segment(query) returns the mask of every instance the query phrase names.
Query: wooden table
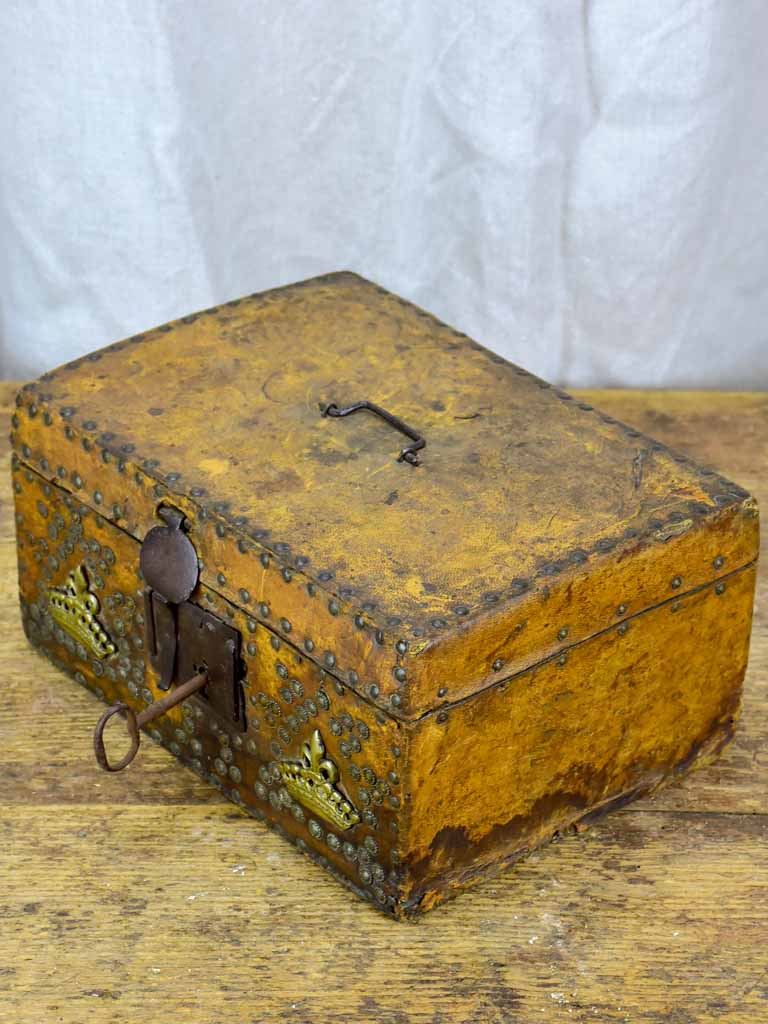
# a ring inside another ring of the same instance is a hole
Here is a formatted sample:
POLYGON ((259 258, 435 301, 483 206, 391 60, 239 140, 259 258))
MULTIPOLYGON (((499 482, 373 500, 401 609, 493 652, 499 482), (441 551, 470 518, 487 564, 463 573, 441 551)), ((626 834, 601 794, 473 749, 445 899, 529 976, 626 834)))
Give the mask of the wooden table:
MULTIPOLYGON (((122 776, 108 777, 95 767, 90 736, 101 705, 32 652, 22 635, 16 601, 15 558, 8 467, 2 466, 0 642, 3 692, 0 708, 1 845, 0 850, 0 1021, 21 1024, 104 1021, 155 1024, 242 1022, 421 1024, 535 1022, 758 1022, 768 1020, 768 698, 768 587, 761 577, 742 722, 735 741, 718 764, 535 855, 495 882, 485 884, 412 925, 395 924, 360 902, 267 829, 247 817, 150 743, 143 746, 141 760, 122 776)), ((590 393, 588 401, 722 470, 768 503, 768 395, 616 392, 590 393)), ((14 387, 0 384, 3 408, 9 407, 14 387)))

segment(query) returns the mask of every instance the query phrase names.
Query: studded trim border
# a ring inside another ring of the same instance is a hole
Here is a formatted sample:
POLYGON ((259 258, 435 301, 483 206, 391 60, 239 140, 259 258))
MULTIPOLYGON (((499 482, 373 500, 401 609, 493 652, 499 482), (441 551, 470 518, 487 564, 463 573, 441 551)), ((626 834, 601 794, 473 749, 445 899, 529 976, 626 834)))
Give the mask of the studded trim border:
MULTIPOLYGON (((243 734, 224 724, 203 700, 193 697, 150 726, 148 735, 253 817, 265 821, 357 893, 389 914, 395 912, 400 890, 399 826, 403 816, 403 791, 399 766, 405 756, 404 738, 386 745, 389 762, 383 768, 372 764, 367 747, 382 730, 399 737, 400 727, 290 645, 215 592, 202 587, 197 601, 239 629, 244 639, 242 683, 247 694, 248 728, 243 734), (280 775, 279 761, 292 756, 317 725, 330 740, 347 789, 361 811, 361 821, 347 832, 319 820, 291 797, 280 775)), ((143 585, 139 573, 138 544, 98 513, 16 461, 13 486, 18 497, 28 487, 39 488, 39 497, 25 504, 33 510, 33 522, 17 513, 18 538, 25 563, 36 566, 34 577, 23 580, 24 591, 35 596, 21 602, 25 630, 31 642, 59 668, 107 702, 122 699, 137 711, 160 696, 144 652, 143 585), (52 620, 46 598, 47 590, 77 563, 85 566, 119 650, 106 661, 96 658, 52 620), (124 544, 136 547, 133 590, 116 590, 112 578, 124 544)))
MULTIPOLYGON (((371 284, 390 306, 407 308, 494 363, 505 366, 536 388, 550 391, 555 399, 568 405, 575 415, 590 415, 637 443, 639 461, 648 454, 662 453, 695 472, 712 503, 692 501, 664 518, 651 514, 642 529, 630 527, 619 536, 601 538, 590 548, 576 548, 558 562, 542 562, 535 576, 511 579, 504 588, 487 592, 477 606, 454 605, 451 618, 432 615, 407 629, 398 615, 388 614, 328 571, 311 569, 307 556, 294 552, 287 541, 272 540, 268 529, 254 525, 183 478, 179 469, 163 467, 91 420, 78 421, 76 408, 67 405, 55 410, 45 385, 88 362, 98 362, 105 352, 116 352, 207 317, 221 314, 243 304, 267 305, 301 293, 304 288, 337 283, 347 277, 362 281, 357 275, 332 274, 245 297, 196 313, 77 359, 25 386, 18 394, 12 438, 22 458, 38 471, 75 495, 82 493, 109 519, 128 531, 123 500, 127 479, 143 491, 150 503, 164 500, 193 501, 200 524, 208 524, 219 539, 229 539, 239 552, 257 557, 263 568, 274 568, 284 582, 301 586, 309 597, 322 601, 329 615, 326 642, 307 636, 296 640, 311 658, 347 680, 348 684, 397 718, 409 715, 408 670, 420 653, 462 625, 500 605, 513 602, 549 586, 559 576, 590 561, 611 556, 645 536, 661 542, 681 534, 701 520, 740 502, 746 515, 757 514, 756 503, 743 488, 592 407, 503 359, 408 301, 371 284), (111 466, 119 476, 101 474, 95 489, 63 463, 52 467, 46 455, 33 451, 23 439, 23 416, 63 432, 66 440, 80 446, 102 468, 111 466), (373 678, 361 679, 357 669, 362 660, 354 656, 358 635, 371 645, 370 657, 365 659, 373 678), (339 653, 344 650, 347 658, 339 664, 339 653)), ((253 603, 246 587, 232 591, 224 572, 214 569, 215 579, 210 581, 226 597, 251 607, 253 616, 286 637, 295 631, 292 619, 264 602, 253 603)), ((490 683, 505 669, 501 659, 491 662, 485 680, 490 683)), ((438 704, 448 694, 437 690, 438 704)))

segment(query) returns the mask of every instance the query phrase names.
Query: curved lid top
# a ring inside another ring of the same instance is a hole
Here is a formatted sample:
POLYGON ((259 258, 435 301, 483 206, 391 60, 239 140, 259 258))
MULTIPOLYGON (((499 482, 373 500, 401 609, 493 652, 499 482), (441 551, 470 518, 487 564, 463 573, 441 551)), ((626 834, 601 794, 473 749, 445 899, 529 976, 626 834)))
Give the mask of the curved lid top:
MULTIPOLYGON (((53 478, 63 444, 42 418, 71 434, 158 483, 143 510, 127 501, 120 524, 143 537, 156 495, 168 494, 251 543, 303 580, 311 580, 331 604, 326 635, 339 638, 330 662, 360 676, 357 660, 379 662, 374 679, 363 680, 395 714, 419 714, 440 703, 441 677, 455 671, 448 690, 455 699, 547 653, 548 645, 503 635, 522 621, 527 637, 556 635, 563 629, 541 596, 622 558, 622 552, 651 548, 665 559, 694 526, 746 501, 748 493, 507 362, 428 314, 352 273, 340 273, 238 300, 118 343, 52 372, 21 393, 26 412, 15 441, 44 461, 53 478), (396 459, 407 440, 390 424, 367 411, 339 419, 321 415, 330 402, 342 406, 365 400, 375 402, 427 438, 418 467, 396 459), (472 663, 455 654, 475 631, 491 646, 481 651, 471 640, 472 663), (348 639, 356 628, 370 631, 363 649, 348 639), (453 651, 450 660, 435 659, 436 650, 453 651)), ((251 579, 229 580, 236 593, 255 590, 251 579)), ((90 494, 105 490, 91 470, 90 494)))

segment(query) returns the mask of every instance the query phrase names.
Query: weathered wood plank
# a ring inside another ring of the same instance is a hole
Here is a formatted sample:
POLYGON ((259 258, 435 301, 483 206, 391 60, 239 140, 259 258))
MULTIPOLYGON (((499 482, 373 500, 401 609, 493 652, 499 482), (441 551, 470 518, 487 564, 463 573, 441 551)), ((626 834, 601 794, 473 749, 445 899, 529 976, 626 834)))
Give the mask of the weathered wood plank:
POLYGON ((601 827, 542 851, 508 875, 412 925, 396 924, 358 903, 275 836, 227 807, 79 807, 17 807, 4 819, 3 884, 3 1019, 16 1022, 173 1020, 204 1024, 224 1021, 415 1024, 450 1021, 527 1022, 541 1020, 678 1022, 757 1021, 768 993, 765 963, 768 892, 768 819, 759 815, 617 814, 601 827))

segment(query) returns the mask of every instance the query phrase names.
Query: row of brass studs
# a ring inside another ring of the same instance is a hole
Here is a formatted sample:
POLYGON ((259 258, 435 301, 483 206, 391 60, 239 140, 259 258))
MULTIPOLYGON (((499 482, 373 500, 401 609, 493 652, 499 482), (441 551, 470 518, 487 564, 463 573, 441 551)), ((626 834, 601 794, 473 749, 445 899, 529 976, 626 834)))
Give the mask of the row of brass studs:
MULTIPOLYGON (((559 562, 547 563, 541 567, 539 575, 546 578, 559 573, 570 564, 578 564, 587 561, 590 553, 582 549, 577 549, 559 562)), ((701 475, 715 478, 732 490, 725 493, 725 500, 715 502, 721 506, 749 496, 742 489, 722 478, 718 477, 710 470, 699 470, 701 475)), ((531 581, 518 579, 510 583, 509 592, 510 596, 516 597, 530 589, 531 581)), ((595 546, 594 553, 606 553, 612 550, 620 541, 601 539, 595 546)), ((439 631, 450 625, 445 618, 435 617, 429 622, 432 628, 439 631)), ((664 519, 653 518, 648 521, 646 531, 655 531, 665 526, 664 519)), ((492 604, 501 600, 502 592, 490 592, 482 597, 485 604, 492 604)), ((334 597, 328 601, 331 614, 338 615, 342 609, 339 600, 334 597)), ((356 628, 364 628, 368 625, 364 617, 358 612, 352 612, 356 628)), ((405 681, 404 670, 399 664, 392 669, 396 681, 401 683, 405 681)), ((472 609, 466 605, 457 605, 453 610, 458 616, 463 617, 470 613, 472 609)), ((706 514, 716 510, 711 507, 701 503, 693 503, 697 507, 691 511, 706 514)), ((625 530, 623 540, 629 540, 640 536, 640 531, 631 527, 625 530)), ((273 546, 275 552, 285 554, 290 553, 290 546, 277 541, 273 546)), ((322 571, 317 574, 320 581, 327 582, 333 579, 333 572, 322 571)), ((666 446, 644 438, 649 441, 651 451, 667 451, 666 446)), ((669 522, 677 522, 683 518, 682 513, 674 512, 669 515, 669 522)), ((293 570, 286 565, 283 569, 284 577, 288 582, 291 578, 293 570)), ((377 642, 384 643, 384 637, 380 630, 374 630, 374 637, 377 642)), ((571 396, 562 391, 554 391, 561 400, 571 400, 571 396)), ((121 447, 124 454, 132 454, 134 445, 126 444, 121 447)), ((174 473, 166 476, 167 482, 175 482, 180 478, 180 474, 174 473)), ((691 460, 681 456, 673 456, 678 463, 692 464, 691 460)), ((85 421, 82 428, 96 430, 96 424, 92 421, 85 421)), ((427 631, 417 626, 413 631, 415 636, 425 636, 427 631)), ((632 437, 643 437, 640 433, 630 428, 623 428, 632 437)), ((308 563, 308 559, 298 555, 295 561, 303 567, 308 563)), ((93 499, 95 504, 100 504, 103 498, 99 492, 94 492, 93 499)), ((399 625, 401 621, 396 616, 389 618, 388 625, 399 625)), ((256 530, 254 536, 258 534, 261 541, 268 535, 266 530, 256 530)), ((367 601, 363 609, 370 613, 376 606, 367 601)), ((37 408, 34 403, 27 408, 31 415, 37 415, 37 408)), ((585 403, 578 403, 577 408, 583 408, 586 412, 593 409, 585 403)), ((118 517, 122 516, 122 509, 116 504, 113 511, 118 517)), ((224 536, 224 525, 218 524, 216 528, 220 536, 224 536)), ((349 588, 338 588, 345 591, 345 596, 351 597, 354 592, 349 588)), ((603 421, 614 424, 618 423, 611 417, 603 417, 603 421)), ((23 450, 26 458, 31 456, 28 446, 24 445, 23 450)), ((408 642, 400 640, 395 642, 395 649, 403 645, 408 642)), ((74 415, 75 410, 67 407, 66 411, 70 416, 74 415)), ((550 387, 543 381, 538 381, 539 387, 550 387)), ((531 376, 518 368, 514 369, 522 375, 531 376)), ((214 510, 223 514, 226 510, 222 507, 219 511, 214 504, 214 510)), ((399 707, 396 699, 392 706, 399 707)), ((219 573, 219 578, 223 578, 223 573, 219 573)), ((105 455, 109 450, 103 450, 105 455)))
MULTIPOLYGON (((727 582, 720 580, 701 589, 706 593, 711 593, 715 596, 721 596, 727 591, 727 582)), ((541 667, 553 662, 559 667, 563 667, 568 663, 569 651, 553 655, 542 662, 541 667)), ((620 637, 625 637, 634 623, 625 620, 614 627, 616 634, 620 637)), ((669 605, 670 612, 674 614, 679 612, 685 607, 686 599, 681 599, 673 602, 669 605)), ((440 724, 445 724, 449 719, 449 711, 441 708, 435 715, 435 720, 440 724)), ((506 690, 509 680, 505 679, 498 683, 494 684, 495 688, 501 691, 506 690)), ((559 631, 558 638, 563 639, 567 634, 567 629, 559 631)), ((620 605, 619 614, 624 614, 627 610, 627 605, 620 605), (623 607, 624 612, 620 612, 623 607)), ((714 561, 721 567, 724 560, 719 556, 714 561)), ((676 590, 673 579, 672 586, 676 590)), ((522 669, 521 674, 528 670, 522 669)))
MULTIPOLYGON (((556 638, 558 642, 565 642, 569 635, 569 626, 564 626, 557 630, 556 638)), ((712 561, 712 568, 716 571, 722 570, 726 562, 726 557, 719 555, 712 561)), ((491 665, 491 672, 497 673, 504 669, 506 662, 500 658, 496 658, 491 665)), ((670 582, 670 587, 673 591, 681 588, 684 579, 679 575, 673 577, 670 582)), ((628 614, 629 605, 623 602, 616 608, 616 614, 619 618, 628 614)), ((447 687, 443 686, 437 690, 437 697, 441 699, 445 698, 449 692, 447 687)), ((628 624, 624 624, 618 628, 619 635, 624 635, 628 629, 628 624)), ((567 660, 567 653, 562 653, 558 659, 558 663, 564 665, 567 660)), ((719 584, 715 586, 715 593, 722 593, 726 586, 719 584)))
MULTIPOLYGON (((320 668, 321 686, 314 699, 309 698, 298 704, 304 697, 304 686, 292 676, 285 662, 278 659, 275 663, 275 672, 280 683, 278 693, 286 707, 284 711, 277 702, 262 691, 251 694, 249 700, 253 706, 262 708, 265 712, 267 724, 275 731, 278 738, 287 748, 302 726, 313 716, 319 713, 319 709, 330 711, 330 701, 323 686, 328 680, 327 674, 320 668), (280 725, 281 718, 287 725, 280 725)), ((346 737, 339 742, 339 750, 343 757, 351 760, 355 754, 362 752, 362 745, 370 736, 370 727, 360 719, 356 720, 346 711, 336 717, 331 717, 328 724, 332 734, 346 737)), ((387 783, 377 781, 371 768, 362 769, 362 777, 376 785, 373 801, 381 804, 386 796, 391 806, 396 810, 400 804, 399 797, 391 793, 387 783)), ((271 748, 275 759, 284 756, 286 752, 275 739, 271 748)), ((361 771, 353 762, 349 764, 349 773, 355 781, 360 781, 361 771)), ((360 801, 365 806, 372 798, 362 789, 359 794, 360 801)), ((389 774, 390 781, 395 785, 400 779, 393 769, 389 774)), ((272 645, 276 650, 280 650, 279 638, 271 637, 272 645)), ((300 656, 292 651, 295 660, 300 664, 300 656)))
MULTIPOLYGON (((405 669, 398 663, 393 668, 393 674, 399 686, 406 681, 405 669)), ((337 663, 336 654, 327 650, 322 657, 327 668, 334 668, 337 663)), ((397 655, 403 657, 407 651, 407 641, 399 639, 394 644, 397 655)), ((364 629, 368 627, 367 621, 359 612, 354 615, 354 624, 357 629, 364 629)), ((370 683, 366 689, 374 701, 380 696, 380 689, 378 683, 370 683)), ((288 635, 292 629, 292 623, 285 617, 279 619, 280 630, 288 635)), ((328 601, 328 611, 336 617, 340 611, 340 605, 335 598, 328 601)), ((265 619, 270 616, 270 608, 266 602, 259 602, 258 609, 260 616, 265 619)), ((122 507, 116 502, 112 507, 112 519, 116 521, 123 518, 122 507)), ((386 643, 382 630, 375 630, 373 636, 377 645, 382 646, 386 643)), ((261 552, 260 557, 263 568, 269 567, 272 556, 267 552, 261 552)), ((403 704, 399 693, 391 694, 390 702, 395 709, 403 704)), ((71 478, 73 486, 79 490, 85 486, 82 478, 75 474, 71 478)), ((355 670, 348 670, 349 684, 355 686, 360 682, 355 670)), ((309 580, 305 585, 309 596, 314 597, 317 593, 316 585, 309 580)), ((283 566, 281 573, 287 583, 293 578, 293 570, 283 566)), ((93 498, 95 505, 101 506, 104 499, 101 491, 94 491, 93 498)), ((250 593, 243 588, 238 592, 245 605, 250 599, 250 593)), ((304 645, 309 654, 314 650, 314 642, 309 638, 305 638, 304 645)), ((22 455, 30 460, 33 454, 27 445, 22 445, 22 455)), ((225 574, 219 571, 216 576, 218 584, 223 587, 226 583, 225 574)), ((223 524, 216 524, 216 530, 219 537, 226 536, 223 524)), ((47 472, 49 468, 45 458, 40 460, 42 469, 47 472)), ((66 478, 66 471, 60 466, 58 475, 62 480, 66 478)), ((137 471, 135 477, 138 485, 143 486, 143 479, 137 471)), ((375 607, 367 602, 364 609, 369 612, 375 607)), ((162 494, 156 492, 156 498, 165 495, 164 489, 162 494)), ((242 541, 238 547, 244 552, 242 541)), ((89 421, 95 430, 96 424, 89 421)), ((86 449, 90 451, 90 441, 86 449)), ((84 443, 89 439, 83 438, 84 443)))
MULTIPOLYGON (((406 671, 399 664, 392 670, 396 680, 400 685, 406 681, 406 671)), ((336 667, 336 659, 332 652, 326 651, 324 657, 324 662, 329 668, 336 667)), ((403 704, 399 693, 394 692, 389 699, 393 707, 398 708, 403 704)), ((713 560, 713 569, 721 570, 725 563, 725 556, 719 555, 713 560)), ((399 640, 395 644, 398 654, 404 655, 407 651, 407 641, 399 640)), ((368 686, 369 693, 374 700, 379 696, 380 690, 378 685, 374 683, 368 686)), ((491 667, 492 671, 496 673, 504 669, 504 661, 496 658, 491 667)), ((676 575, 670 582, 671 589, 679 589, 682 584, 682 577, 676 575)), ((259 606, 259 612, 265 618, 269 616, 269 606, 262 601, 259 606)), ((556 636, 559 641, 564 641, 568 635, 568 627, 562 627, 556 636)), ((280 624, 285 632, 291 632, 291 623, 286 619, 281 619, 280 624)), ((439 699, 445 698, 448 692, 447 687, 441 687, 437 694, 439 699)), ((307 638, 303 643, 310 654, 314 647, 312 641, 307 638)), ((260 557, 265 568, 269 565, 269 556, 263 552, 260 557)), ((626 614, 628 605, 622 603, 616 612, 620 615, 626 614)), ((356 672, 351 672, 350 685, 355 685, 359 680, 356 672)), ((226 582, 224 574, 218 573, 218 580, 221 585, 226 582)), ((244 600, 250 597, 246 591, 240 590, 240 597, 244 600)), ((356 619, 354 624, 361 629, 364 624, 361 619, 356 619)), ((310 583, 307 590, 312 597, 316 591, 310 583)), ((286 580, 291 579, 290 575, 286 576, 284 570, 283 575, 286 580)), ((31 479, 31 471, 27 470, 27 474, 31 479)), ((46 485, 50 494, 50 485, 46 485)))
MULTIPOLYGON (((392 671, 398 683, 406 681, 406 672, 399 665, 392 671)), ((713 560, 713 568, 717 570, 721 569, 725 563, 725 556, 719 555, 713 560)), ((325 655, 326 664, 331 668, 336 666, 336 657, 328 650, 325 655)), ((399 694, 395 692, 389 697, 393 707, 397 708, 401 706, 401 699, 399 694)), ((682 586, 682 578, 678 575, 672 579, 670 586, 674 591, 682 586)), ((492 667, 492 671, 500 672, 504 667, 503 659, 497 658, 492 667)), ((406 641, 398 640, 396 646, 399 654, 407 651, 408 646, 406 641)), ((558 631, 557 640, 564 641, 567 637, 569 628, 563 627, 558 631)), ((370 684, 369 689, 373 698, 379 697, 379 688, 377 684, 370 684)), ((629 607, 625 604, 621 604, 617 610, 617 614, 626 614, 629 607)), ((443 698, 447 693, 447 687, 440 687, 437 692, 438 698, 443 698)), ((260 612, 268 614, 270 609, 263 601, 259 607, 260 612)), ((287 627, 286 632, 290 632, 291 624, 286 620, 281 620, 281 627, 287 627)), ((41 515, 48 515, 42 502, 37 504, 41 515)), ((263 552, 261 556, 262 564, 266 565, 270 563, 263 552)), ((310 640, 305 640, 304 645, 313 649, 313 645, 310 640)), ((51 493, 50 484, 46 483, 48 497, 51 493)), ((350 683, 358 682, 356 672, 350 683)), ((223 574, 219 572, 219 583, 223 582, 223 574)), ((27 470, 28 479, 32 478, 31 470, 27 470)), ((241 599, 245 593, 241 591, 241 599)), ((51 565, 55 567, 55 560, 51 565)), ((16 482, 16 487, 21 486, 16 482)), ((54 531, 57 526, 53 525, 54 531)), ((563 662, 565 658, 561 655, 563 662)))
MULTIPOLYGON (((320 684, 314 697, 307 697, 304 684, 292 676, 285 656, 275 660, 274 669, 279 684, 278 695, 285 706, 262 690, 249 693, 249 705, 258 711, 274 735, 268 747, 274 760, 259 769, 259 780, 253 786, 258 799, 268 800, 274 811, 287 810, 298 822, 307 814, 295 801, 291 801, 280 780, 279 762, 292 752, 302 727, 312 718, 331 709, 331 703, 325 688, 330 681, 340 695, 345 689, 321 668, 310 662, 312 669, 319 674, 320 684), (270 776, 277 789, 269 792, 270 776)), ((353 798, 359 801, 363 823, 373 830, 379 830, 380 823, 371 806, 387 802, 394 811, 400 807, 400 797, 389 788, 400 783, 399 775, 394 768, 388 772, 388 781, 379 780, 369 765, 361 769, 352 759, 362 748, 362 742, 370 737, 370 726, 345 711, 329 720, 330 731, 339 737, 345 729, 350 733, 350 740, 339 743, 339 750, 349 761, 345 772, 356 782, 365 781, 371 788, 370 792, 361 786, 353 798)), ((260 731, 261 721, 255 715, 248 715, 248 728, 260 731)), ((283 646, 281 639, 273 634, 270 638, 270 646, 279 653, 283 646)), ((299 652, 290 647, 286 649, 299 666, 303 662, 299 652)), ((216 612, 220 614, 223 601, 212 597, 216 612)), ((397 832, 397 821, 391 818, 390 829, 397 832)), ((400 757, 400 749, 396 746, 391 750, 394 757, 400 757)), ((255 620, 248 620, 249 631, 255 631, 255 620)), ((257 653, 255 645, 251 643, 250 658, 257 653)), ((393 851, 393 865, 398 858, 393 851)))
MULTIPOLYGON (((65 645, 71 654, 86 662, 95 675, 105 675, 115 682, 122 680, 133 697, 146 703, 154 701, 154 694, 146 687, 141 686, 145 671, 144 659, 132 664, 128 658, 123 657, 114 664, 109 663, 105 666, 95 659, 89 664, 86 650, 74 650, 69 636, 54 629, 52 633, 54 640, 65 645)), ((200 773, 205 774, 201 757, 203 747, 194 734, 197 724, 204 716, 202 709, 189 704, 184 706, 184 728, 175 727, 167 743, 170 751, 177 756, 182 756, 186 744, 193 755, 189 760, 190 766, 200 773)), ((372 886, 373 895, 380 903, 393 902, 378 884, 383 877, 383 867, 370 863, 370 851, 377 841, 371 836, 366 836, 359 850, 349 843, 344 843, 344 854, 347 860, 359 860, 360 882, 372 886)), ((242 783, 242 772, 235 763, 228 734, 223 732, 219 735, 222 747, 219 757, 213 758, 213 768, 219 779, 219 788, 225 782, 242 783)), ((111 549, 105 549, 94 539, 82 539, 82 524, 79 511, 75 510, 74 532, 81 538, 80 543, 84 553, 99 554, 109 550, 112 556, 100 566, 109 572, 109 564, 114 564, 114 554, 111 549)), ((116 591, 108 595, 104 603, 111 613, 131 614, 137 606, 133 597, 116 591)), ((39 641, 45 645, 48 634, 46 627, 46 607, 43 599, 30 610, 30 615, 39 631, 39 641)), ((305 816, 301 807, 293 802, 287 807, 284 793, 279 799, 271 792, 268 797, 273 809, 287 808, 297 821, 303 822, 305 816)), ((256 746, 252 738, 243 739, 239 734, 231 741, 236 748, 244 747, 249 754, 256 754, 256 746)), ((364 768, 362 773, 366 780, 377 785, 376 794, 383 794, 386 784, 378 783, 371 768, 364 768)), ((131 631, 123 625, 124 620, 112 618, 111 627, 124 638, 131 631)), ((378 821, 370 811, 366 811, 362 818, 369 827, 378 827, 378 821)), ((370 731, 366 723, 356 722, 358 734, 366 738, 370 731)), ((163 742, 163 735, 158 728, 153 728, 149 734, 158 742, 163 742)), ((355 724, 346 711, 340 718, 346 727, 355 724)), ((227 794, 242 806, 242 797, 236 790, 227 794)), ((318 691, 317 701, 330 707, 323 692, 318 691)), ((328 833, 327 842, 332 849, 340 840, 331 838, 332 833, 328 833)), ((264 785, 262 781, 254 786, 255 793, 261 799, 264 795, 259 788, 264 785)), ((136 626, 143 626, 143 618, 138 611, 135 616, 136 626)), ((360 779, 360 770, 350 765, 350 774, 360 779)), ((317 823, 310 823, 310 832, 316 839, 317 823)), ((47 507, 45 513, 38 507, 38 514, 44 519, 48 518, 47 507)), ((76 678, 86 685, 86 679, 78 671, 76 678)), ((106 523, 101 517, 93 516, 94 522, 106 523)), ((389 777, 394 781, 398 777, 393 770, 389 777)), ((361 802, 365 802, 364 790, 361 790, 361 802)), ((390 798, 394 806, 400 805, 394 798, 390 798)), ((50 491, 50 485, 43 483, 43 487, 50 491)), ((295 685, 291 692, 298 696, 295 685)), ((45 586, 40 580, 40 587, 44 592, 45 586)), ((86 505, 81 510, 90 513, 86 505)), ((76 504, 70 497, 72 507, 76 504)))

